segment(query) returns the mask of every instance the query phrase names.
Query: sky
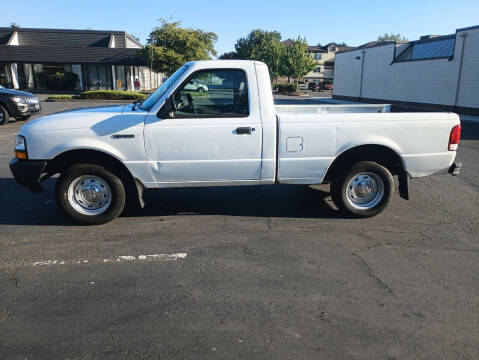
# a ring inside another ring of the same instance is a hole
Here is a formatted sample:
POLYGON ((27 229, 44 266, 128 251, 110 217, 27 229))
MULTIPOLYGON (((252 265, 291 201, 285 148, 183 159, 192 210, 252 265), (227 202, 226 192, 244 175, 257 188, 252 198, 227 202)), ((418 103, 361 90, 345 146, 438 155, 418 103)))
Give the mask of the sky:
POLYGON ((376 39, 381 34, 388 32, 399 33, 410 40, 418 39, 421 35, 432 34, 441 35, 454 33, 457 28, 479 25, 479 0, 403 0, 399 1, 359 0, 297 0, 255 1, 251 0, 229 1, 197 0, 168 1, 124 0, 49 0, 45 1, 31 0, 22 0, 20 8, 16 2, 1 0, 4 4, 0 13, 0 26, 9 26, 13 22, 23 27, 110 30, 123 30, 140 38, 141 42, 145 43, 151 30, 160 24, 159 19, 171 17, 175 20, 181 21, 183 26, 215 32, 219 38, 215 46, 219 55, 225 52, 234 50, 234 44, 238 38, 244 37, 253 29, 275 30, 281 33, 283 39, 300 37, 305 37, 310 45, 325 44, 331 42, 344 42, 353 47, 376 39))

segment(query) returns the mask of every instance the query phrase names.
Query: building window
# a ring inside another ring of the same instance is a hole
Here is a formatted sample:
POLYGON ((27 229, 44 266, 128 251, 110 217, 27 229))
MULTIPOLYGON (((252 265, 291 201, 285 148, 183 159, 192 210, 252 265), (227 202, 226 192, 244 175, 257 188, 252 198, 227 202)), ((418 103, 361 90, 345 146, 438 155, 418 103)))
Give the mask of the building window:
POLYGON ((316 73, 320 73, 321 71, 321 66, 320 66, 316 67, 316 68, 314 72, 316 73))
POLYGON ((13 88, 13 85, 11 75, 11 69, 9 64, 0 64, 0 85, 4 86, 6 88, 13 88))
POLYGON ((112 81, 111 66, 104 64, 88 64, 86 65, 82 65, 82 69, 83 85, 86 90, 112 90, 112 81))
POLYGON ((316 53, 315 52, 314 57, 316 60, 321 60, 322 58, 322 54, 320 53, 316 53))
POLYGON ((19 63, 18 71, 20 86, 22 88, 49 89, 60 90, 53 87, 52 81, 46 80, 50 77, 56 76, 57 73, 62 73, 64 74, 72 72, 72 64, 64 64, 57 65, 47 64, 25 64, 21 67, 19 63))
POLYGON ((115 65, 116 84, 116 88, 119 90, 127 90, 127 86, 128 82, 127 83, 128 70, 126 66, 122 65, 117 65, 116 67, 115 65))
POLYGON ((447 58, 453 56, 454 52, 455 41, 455 37, 450 37, 448 38, 443 38, 436 40, 430 40, 410 43, 406 48, 406 49, 396 56, 395 61, 399 62, 406 61, 423 60, 430 59, 443 58, 447 58))

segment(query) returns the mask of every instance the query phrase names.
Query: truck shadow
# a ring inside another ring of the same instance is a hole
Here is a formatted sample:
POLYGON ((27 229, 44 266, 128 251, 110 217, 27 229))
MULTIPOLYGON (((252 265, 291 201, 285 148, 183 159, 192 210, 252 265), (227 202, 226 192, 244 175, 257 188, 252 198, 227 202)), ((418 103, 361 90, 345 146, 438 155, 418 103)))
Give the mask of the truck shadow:
POLYGON ((252 217, 317 218, 335 218, 340 217, 330 199, 328 202, 329 192, 323 185, 320 189, 297 185, 281 185, 267 186, 222 187, 188 188, 164 189, 145 193, 146 208, 133 215, 138 216, 165 216, 179 214, 220 215, 252 217))
MULTIPOLYGON (((323 186, 319 189, 314 189, 307 186, 295 185, 277 185, 273 186, 215 187, 179 188, 167 189, 145 192, 146 207, 133 213, 126 211, 121 216, 125 218, 136 217, 148 217, 195 214, 200 215, 219 215, 253 217, 315 218, 337 218, 341 216, 329 199, 329 192, 323 186)), ((62 226, 79 225, 63 213, 54 202, 54 190, 55 179, 47 180, 44 184, 45 193, 33 194, 18 185, 13 178, 0 178, 0 184, 3 194, 0 200, 0 205, 3 210, 0 219, 0 225, 62 226)))

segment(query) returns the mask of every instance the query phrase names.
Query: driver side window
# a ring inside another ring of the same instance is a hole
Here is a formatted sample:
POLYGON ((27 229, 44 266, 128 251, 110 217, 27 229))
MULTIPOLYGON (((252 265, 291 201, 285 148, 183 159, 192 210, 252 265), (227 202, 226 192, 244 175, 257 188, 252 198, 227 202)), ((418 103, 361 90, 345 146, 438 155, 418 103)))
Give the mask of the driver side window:
POLYGON ((174 118, 237 117, 247 117, 249 113, 248 91, 245 71, 239 70, 234 70, 227 69, 223 70, 202 70, 194 73, 192 77, 175 92, 174 99, 176 110, 174 113, 174 118))

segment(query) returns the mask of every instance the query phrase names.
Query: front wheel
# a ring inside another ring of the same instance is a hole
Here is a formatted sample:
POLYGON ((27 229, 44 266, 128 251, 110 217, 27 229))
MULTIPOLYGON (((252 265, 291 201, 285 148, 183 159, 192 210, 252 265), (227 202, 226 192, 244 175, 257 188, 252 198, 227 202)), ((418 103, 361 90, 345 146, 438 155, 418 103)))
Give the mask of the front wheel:
POLYGON ((9 119, 9 115, 6 109, 1 106, 0 107, 0 125, 4 125, 8 123, 9 119))
POLYGON ((201 87, 200 86, 197 90, 197 92, 204 93, 205 91, 205 89, 201 87))
POLYGON ((62 172, 56 184, 56 194, 57 202, 64 211, 74 219, 87 224, 103 224, 112 220, 121 214, 125 205, 125 188, 120 178, 102 166, 89 164, 76 164, 71 166, 62 172))
POLYGON ((334 202, 338 208, 350 216, 359 217, 370 217, 378 214, 385 209, 393 195, 394 191, 394 181, 391 174, 388 169, 374 162, 366 161, 356 163, 349 167, 343 167, 337 174, 333 180, 331 187, 331 195, 334 202))

